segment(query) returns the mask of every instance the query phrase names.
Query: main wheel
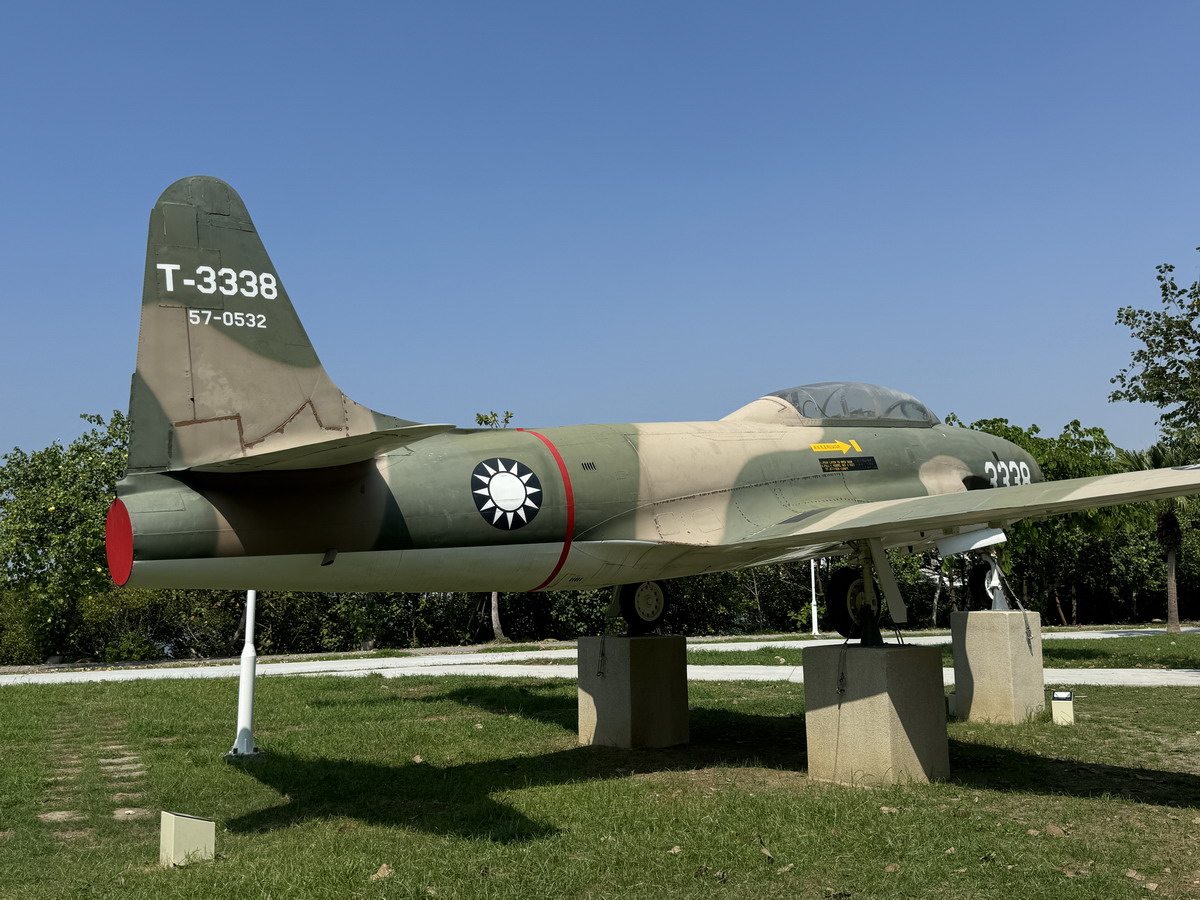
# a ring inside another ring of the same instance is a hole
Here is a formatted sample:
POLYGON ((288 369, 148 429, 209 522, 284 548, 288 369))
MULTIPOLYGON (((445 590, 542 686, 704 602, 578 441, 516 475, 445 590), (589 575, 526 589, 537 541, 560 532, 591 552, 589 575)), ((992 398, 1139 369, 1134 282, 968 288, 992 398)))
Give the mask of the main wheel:
POLYGON ((645 634, 656 628, 662 621, 668 602, 668 594, 665 584, 659 580, 634 584, 623 585, 618 588, 618 601, 622 616, 627 622, 630 634, 635 635, 645 634))
MULTIPOLYGON (((835 571, 830 579, 826 597, 826 603, 828 619, 838 633, 847 638, 858 638, 862 636, 861 608, 866 602, 862 569, 853 567, 848 567, 835 571)), ((872 608, 877 618, 879 610, 879 594, 876 589, 872 608)))
POLYGON ((993 599, 987 589, 987 581, 990 570, 990 566, 986 563, 978 563, 969 568, 967 581, 968 609, 976 609, 991 610, 993 603, 993 599))

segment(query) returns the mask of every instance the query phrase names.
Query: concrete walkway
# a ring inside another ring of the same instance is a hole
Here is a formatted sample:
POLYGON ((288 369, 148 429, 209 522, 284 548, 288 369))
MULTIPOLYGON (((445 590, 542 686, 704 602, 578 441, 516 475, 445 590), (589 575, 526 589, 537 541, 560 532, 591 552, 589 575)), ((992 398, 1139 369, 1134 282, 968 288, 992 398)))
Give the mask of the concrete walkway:
MULTIPOLYGON (((576 679, 575 665, 548 662, 552 660, 575 660, 575 648, 510 652, 446 652, 387 658, 361 658, 258 663, 257 674, 264 677, 292 675, 316 676, 321 675, 358 676, 377 674, 387 678, 420 675, 481 675, 485 676, 576 679), (517 664, 533 660, 540 663, 517 664)), ((155 666, 136 668, 98 668, 68 671, 26 672, 0 675, 0 685, 85 683, 115 681, 238 677, 239 667, 236 663, 221 665, 155 666)), ((1089 685, 1180 686, 1200 687, 1200 669, 1106 669, 1045 669, 1045 685, 1089 685)), ((780 681, 803 683, 802 667, 783 664, 774 666, 688 665, 689 681, 780 681)), ((769 648, 792 650, 843 643, 842 639, 798 640, 773 639, 760 641, 706 642, 691 645, 695 650, 742 651, 769 648)), ((1138 636, 1166 633, 1161 629, 1118 629, 1101 631, 1043 633, 1043 641, 1138 636)), ((906 636, 907 644, 949 644, 949 635, 906 636)), ((943 669, 944 684, 954 684, 953 668, 943 669)), ((1187 628, 1187 633, 1200 633, 1200 628, 1187 628)))

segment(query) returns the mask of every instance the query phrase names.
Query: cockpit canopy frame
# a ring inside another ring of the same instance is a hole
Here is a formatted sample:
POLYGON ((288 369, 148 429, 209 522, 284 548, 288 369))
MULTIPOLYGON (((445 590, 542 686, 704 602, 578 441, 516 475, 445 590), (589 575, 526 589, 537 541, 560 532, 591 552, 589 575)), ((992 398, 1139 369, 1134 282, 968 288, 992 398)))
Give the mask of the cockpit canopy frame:
POLYGON ((767 397, 776 397, 785 401, 795 409, 804 425, 821 426, 844 425, 867 425, 875 427, 932 427, 941 423, 939 418, 923 403, 910 394, 883 386, 859 382, 836 381, 808 384, 770 393, 767 397))

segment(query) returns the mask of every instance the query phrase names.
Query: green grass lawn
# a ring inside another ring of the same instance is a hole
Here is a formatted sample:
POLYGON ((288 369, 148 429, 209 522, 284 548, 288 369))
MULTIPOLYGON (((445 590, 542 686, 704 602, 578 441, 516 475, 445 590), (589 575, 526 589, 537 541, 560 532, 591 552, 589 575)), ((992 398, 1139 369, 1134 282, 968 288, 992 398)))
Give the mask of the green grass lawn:
POLYGON ((687 660, 690 665, 760 665, 797 666, 801 665, 803 644, 798 641, 794 647, 774 647, 751 650, 726 651, 702 649, 690 645, 687 652, 687 660))
MULTIPOLYGON (((1200 668, 1200 634, 1183 634, 1095 639, 1056 639, 1051 636, 1043 636, 1043 664, 1049 668, 1200 668)), ((801 666, 803 643, 797 642, 794 647, 775 647, 743 651, 710 650, 688 647, 688 663, 694 665, 764 665, 801 666)), ((942 645, 943 664, 948 667, 954 665, 949 643, 942 645)))
MULTIPOLYGON (((1043 659, 1046 668, 1200 668, 1200 634, 1184 634, 1096 639, 1056 639, 1051 635, 1043 635, 1043 659)), ((724 665, 801 666, 804 641, 796 641, 793 646, 764 648, 753 650, 711 650, 691 644, 686 652, 689 665, 724 665)), ((570 658, 540 659, 513 660, 512 665, 544 664, 574 666, 576 661, 570 658)), ((944 667, 953 667, 952 647, 947 643, 941 647, 944 667)))
POLYGON ((570 649, 570 647, 548 646, 536 644, 489 644, 479 649, 477 652, 486 653, 525 652, 550 650, 551 649, 570 649))
POLYGON ((1044 664, 1048 667, 1144 668, 1200 668, 1200 634, 1180 634, 1109 638, 1097 640, 1054 640, 1052 636, 1044 636, 1043 643, 1044 664))
POLYGON ((234 765, 220 759, 232 743, 237 681, 174 681, 0 688, 0 898, 429 898, 639 898, 750 897, 1127 898, 1156 896, 1200 897, 1200 690, 1090 687, 1076 697, 1076 727, 949 725, 953 779, 947 783, 868 789, 815 784, 805 774, 802 685, 694 682, 690 687, 692 743, 657 752, 577 747, 574 683, 458 677, 271 678, 259 680, 256 736, 269 755, 234 765), (158 869, 158 812, 163 809, 213 817, 217 822, 218 860, 175 870, 158 869))

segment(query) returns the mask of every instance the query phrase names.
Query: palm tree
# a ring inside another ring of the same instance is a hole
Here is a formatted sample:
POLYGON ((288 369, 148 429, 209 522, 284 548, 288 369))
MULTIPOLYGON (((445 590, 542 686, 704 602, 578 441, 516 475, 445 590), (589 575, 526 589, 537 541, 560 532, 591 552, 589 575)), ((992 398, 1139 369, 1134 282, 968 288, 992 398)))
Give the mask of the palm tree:
MULTIPOLYGON (((1179 633, 1181 629, 1180 624, 1176 578, 1176 561, 1182 546, 1182 528, 1180 520, 1188 501, 1182 497, 1174 497, 1152 502, 1156 517, 1155 537, 1165 554, 1166 561, 1167 617, 1166 632, 1179 633)), ((1139 451, 1116 449, 1116 462, 1123 471, 1137 471, 1173 467, 1191 464, 1197 453, 1191 444, 1160 441, 1150 447, 1139 451)))

